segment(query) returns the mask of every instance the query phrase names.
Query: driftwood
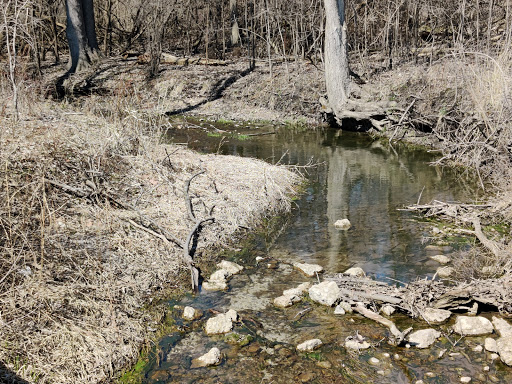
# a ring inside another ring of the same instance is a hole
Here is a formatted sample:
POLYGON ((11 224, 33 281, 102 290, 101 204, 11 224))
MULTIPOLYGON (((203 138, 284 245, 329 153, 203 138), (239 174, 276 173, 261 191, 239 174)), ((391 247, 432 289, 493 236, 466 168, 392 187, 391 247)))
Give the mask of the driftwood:
POLYGON ((352 303, 359 302, 366 304, 391 305, 402 312, 414 318, 420 317, 422 312, 428 307, 459 311, 466 310, 471 313, 475 304, 493 308, 499 312, 512 314, 512 276, 508 275, 498 279, 475 280, 454 285, 448 285, 441 281, 425 279, 415 281, 398 288, 383 282, 379 282, 366 278, 357 278, 340 274, 324 276, 325 280, 335 281, 338 285, 342 294, 342 300, 352 303))
POLYGON ((365 317, 377 322, 389 328, 390 331, 394 338, 390 338, 390 342, 394 345, 399 345, 403 341, 405 337, 412 329, 410 328, 403 332, 400 331, 392 321, 366 308, 362 303, 358 303, 353 309, 355 311, 359 313, 365 317))

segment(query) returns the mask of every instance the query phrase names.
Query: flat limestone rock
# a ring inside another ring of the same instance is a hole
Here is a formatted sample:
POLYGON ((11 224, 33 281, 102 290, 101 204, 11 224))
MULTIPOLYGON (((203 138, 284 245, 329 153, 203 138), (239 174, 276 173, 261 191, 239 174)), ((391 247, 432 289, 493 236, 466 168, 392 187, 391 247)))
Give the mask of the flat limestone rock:
POLYGON ((316 264, 298 263, 294 263, 293 266, 304 274, 309 277, 313 277, 316 276, 316 273, 320 273, 324 270, 322 266, 316 264))
POLYGON ((214 347, 207 353, 197 358, 192 360, 191 368, 194 369, 194 368, 198 368, 210 366, 219 364, 221 360, 221 354, 219 349, 215 347, 214 347))
POLYGON ((309 290, 309 295, 312 300, 320 304, 330 306, 334 305, 338 301, 340 297, 340 290, 335 281, 325 281, 318 284, 313 285, 309 290))
POLYGON ((448 278, 454 274, 455 270, 453 267, 443 266, 445 267, 439 267, 436 272, 437 276, 441 278, 448 278))
POLYGON ((343 272, 344 274, 349 275, 355 277, 366 277, 366 275, 363 269, 359 267, 353 267, 348 269, 344 272, 343 272))
POLYGON ((273 302, 276 307, 285 308, 292 306, 295 303, 300 301, 301 297, 294 295, 283 295, 274 299, 274 302, 273 302))
POLYGON ((226 313, 220 314, 207 320, 205 328, 205 331, 207 335, 221 334, 230 332, 233 327, 233 321, 237 321, 238 315, 235 310, 230 310, 226 313))
POLYGON ((438 324, 447 321, 452 314, 453 313, 448 310, 439 309, 433 308, 426 308, 422 313, 424 320, 431 324, 438 324))
POLYGON ((319 339, 310 339, 312 340, 308 340, 298 345, 296 348, 299 351, 312 351, 322 345, 322 341, 319 339))
POLYGON ((440 332, 433 329, 422 329, 424 330, 419 330, 410 334, 408 338, 409 343, 419 348, 428 348, 441 336, 440 332))
POLYGON ((360 350, 364 350, 370 348, 371 344, 366 341, 363 341, 361 342, 357 340, 346 340, 345 343, 345 348, 351 350, 356 350, 356 351, 360 350))
POLYGON ((312 283, 310 282, 304 282, 297 287, 283 291, 283 296, 292 295, 302 297, 309 289, 312 285, 312 283))
POLYGON ((496 341, 498 353, 502 362, 508 366, 512 366, 512 336, 507 336, 505 337, 501 337, 496 341))
POLYGON ((494 328, 491 322, 487 318, 480 316, 475 317, 471 316, 458 316, 455 323, 454 327, 454 331, 459 334, 466 336, 473 336, 489 334, 493 332, 494 328))
POLYGON ((237 264, 236 263, 225 260, 224 260, 217 264, 217 268, 227 271, 230 275, 234 275, 240 272, 244 269, 244 267, 237 264))
POLYGON ((218 291, 227 290, 228 286, 226 281, 206 281, 202 283, 202 289, 206 290, 207 291, 218 291))
POLYGON ((492 322, 497 332, 501 337, 505 337, 512 336, 512 325, 505 320, 504 319, 493 316, 492 318, 492 322))
POLYGON ((484 346, 485 350, 489 352, 496 353, 498 352, 497 343, 495 339, 491 338, 486 338, 484 342, 484 346))
POLYGON ((227 270, 221 269, 219 269, 212 274, 209 279, 210 282, 216 281, 220 281, 221 282, 226 280, 230 275, 230 274, 227 270))
POLYGON ((340 219, 335 222, 334 225, 337 229, 344 230, 348 230, 351 226, 351 224, 349 220, 347 219, 340 219))
POLYGON ((451 258, 445 255, 439 254, 440 255, 429 256, 429 258, 441 264, 447 264, 451 262, 451 258))

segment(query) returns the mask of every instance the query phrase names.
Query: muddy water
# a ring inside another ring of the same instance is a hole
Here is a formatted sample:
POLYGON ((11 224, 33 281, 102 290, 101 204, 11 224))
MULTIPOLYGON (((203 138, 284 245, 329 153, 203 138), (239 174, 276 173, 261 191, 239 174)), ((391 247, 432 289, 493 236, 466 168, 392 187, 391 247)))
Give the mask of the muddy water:
MULTIPOLYGON (((463 376, 471 376, 474 382, 512 382, 509 370, 500 363, 492 360, 489 353, 473 351, 473 347, 483 343, 483 338, 467 338, 453 345, 458 337, 442 338, 429 350, 388 346, 386 329, 357 315, 335 316, 332 308, 323 307, 306 300, 286 309, 277 309, 270 303, 284 290, 315 279, 307 279, 290 266, 295 261, 321 264, 328 272, 341 272, 351 266, 360 266, 375 279, 395 283, 432 275, 439 265, 429 260, 424 239, 430 236, 431 224, 419 224, 410 213, 396 209, 409 203, 428 202, 435 198, 444 201, 468 200, 474 194, 471 185, 448 171, 426 165, 433 159, 431 154, 398 146, 393 147, 363 136, 326 129, 300 131, 282 127, 249 127, 217 125, 223 132, 214 131, 210 123, 193 122, 210 130, 173 130, 168 133, 175 143, 187 142, 189 147, 201 151, 255 157, 281 164, 308 164, 311 160, 317 166, 300 169, 308 176, 309 184, 289 217, 271 221, 271 229, 256 238, 249 252, 233 252, 229 258, 245 267, 245 271, 229 280, 229 292, 203 292, 172 304, 177 323, 176 330, 162 339, 155 348, 153 363, 144 375, 146 383, 414 383, 420 379, 427 383, 456 383, 463 376), (206 319, 212 316, 211 309, 222 312, 235 308, 241 319, 233 329, 238 335, 208 337, 202 328, 206 319), (223 352, 223 362, 214 368, 190 369, 191 361, 215 346, 223 352), (373 345, 372 349, 359 353, 349 352, 343 347, 345 338, 361 334, 373 345), (320 338, 325 344, 313 353, 297 353, 294 346, 310 338, 320 338), (204 311, 203 319, 193 322, 181 320, 181 307, 189 305, 204 311), (339 218, 348 218, 353 224, 349 231, 337 231, 332 224, 339 218), (275 131, 272 135, 244 136, 248 134, 275 131), (374 356, 380 361, 372 365, 368 362, 374 356), (250 339, 248 345, 236 341, 250 339), (266 258, 258 262, 256 256, 266 258)), ((400 328, 425 328, 429 325, 397 315, 394 319, 400 328)))

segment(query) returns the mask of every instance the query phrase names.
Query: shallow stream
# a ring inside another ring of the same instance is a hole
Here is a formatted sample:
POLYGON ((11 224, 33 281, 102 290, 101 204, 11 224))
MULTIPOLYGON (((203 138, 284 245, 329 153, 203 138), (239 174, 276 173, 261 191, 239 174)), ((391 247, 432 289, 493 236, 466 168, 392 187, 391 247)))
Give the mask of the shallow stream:
MULTIPOLYGON (((444 201, 470 201, 475 194, 472 183, 464 180, 452 171, 427 165, 434 159, 433 154, 371 139, 365 136, 324 128, 302 129, 279 126, 242 126, 193 121, 197 129, 171 129, 168 134, 174 143, 187 143, 188 147, 200 151, 254 157, 273 163, 299 165, 316 164, 298 169, 307 176, 309 183, 289 216, 269 220, 269 226, 251 244, 249 251, 231 252, 227 257, 245 267, 244 272, 229 279, 229 292, 201 292, 197 295, 185 297, 180 303, 171 303, 177 324, 176 330, 160 340, 155 349, 152 363, 145 375, 145 383, 412 383, 420 380, 429 383, 458 383, 463 376, 471 377, 473 382, 512 382, 509 370, 485 352, 474 352, 473 347, 483 344, 483 338, 466 338, 453 345, 458 337, 442 338, 432 347, 424 350, 387 345, 387 329, 356 314, 335 316, 332 309, 305 300, 287 309, 277 309, 271 303, 282 291, 316 279, 305 277, 290 266, 295 261, 319 264, 329 273, 342 272, 353 266, 362 267, 372 278, 394 284, 432 276, 439 265, 427 257, 433 253, 452 252, 453 247, 445 247, 433 251, 426 248, 433 224, 419 221, 412 213, 397 209, 409 204, 437 199, 444 201), (211 310, 225 312, 229 309, 237 310, 241 319, 235 328, 236 336, 206 336, 202 328, 206 319, 214 315, 211 310), (207 352, 213 347, 220 348, 224 361, 217 367, 191 369, 191 360, 207 352), (361 334, 374 345, 371 349, 355 353, 344 349, 345 338, 361 334), (323 347, 311 353, 297 353, 296 344, 312 338, 322 339, 323 347), (189 305, 204 311, 204 317, 193 322, 181 320, 181 307, 189 305), (347 232, 334 228, 334 221, 347 217, 353 225, 347 232), (373 364, 369 362, 371 356, 379 360, 373 364)), ((392 317, 401 330, 411 326, 416 329, 429 327, 426 323, 399 315, 392 317)), ((182 125, 174 120, 173 127, 182 125)), ((440 328, 448 329, 450 322, 440 328)))

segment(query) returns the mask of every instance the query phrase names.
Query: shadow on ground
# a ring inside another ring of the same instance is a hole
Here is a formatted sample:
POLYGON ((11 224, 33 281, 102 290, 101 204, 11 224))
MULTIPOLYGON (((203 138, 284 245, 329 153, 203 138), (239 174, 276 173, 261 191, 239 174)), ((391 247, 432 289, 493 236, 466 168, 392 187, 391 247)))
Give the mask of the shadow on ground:
POLYGON ((0 361, 0 383, 5 384, 29 384, 28 382, 20 378, 14 373, 6 367, 4 363, 0 361))

